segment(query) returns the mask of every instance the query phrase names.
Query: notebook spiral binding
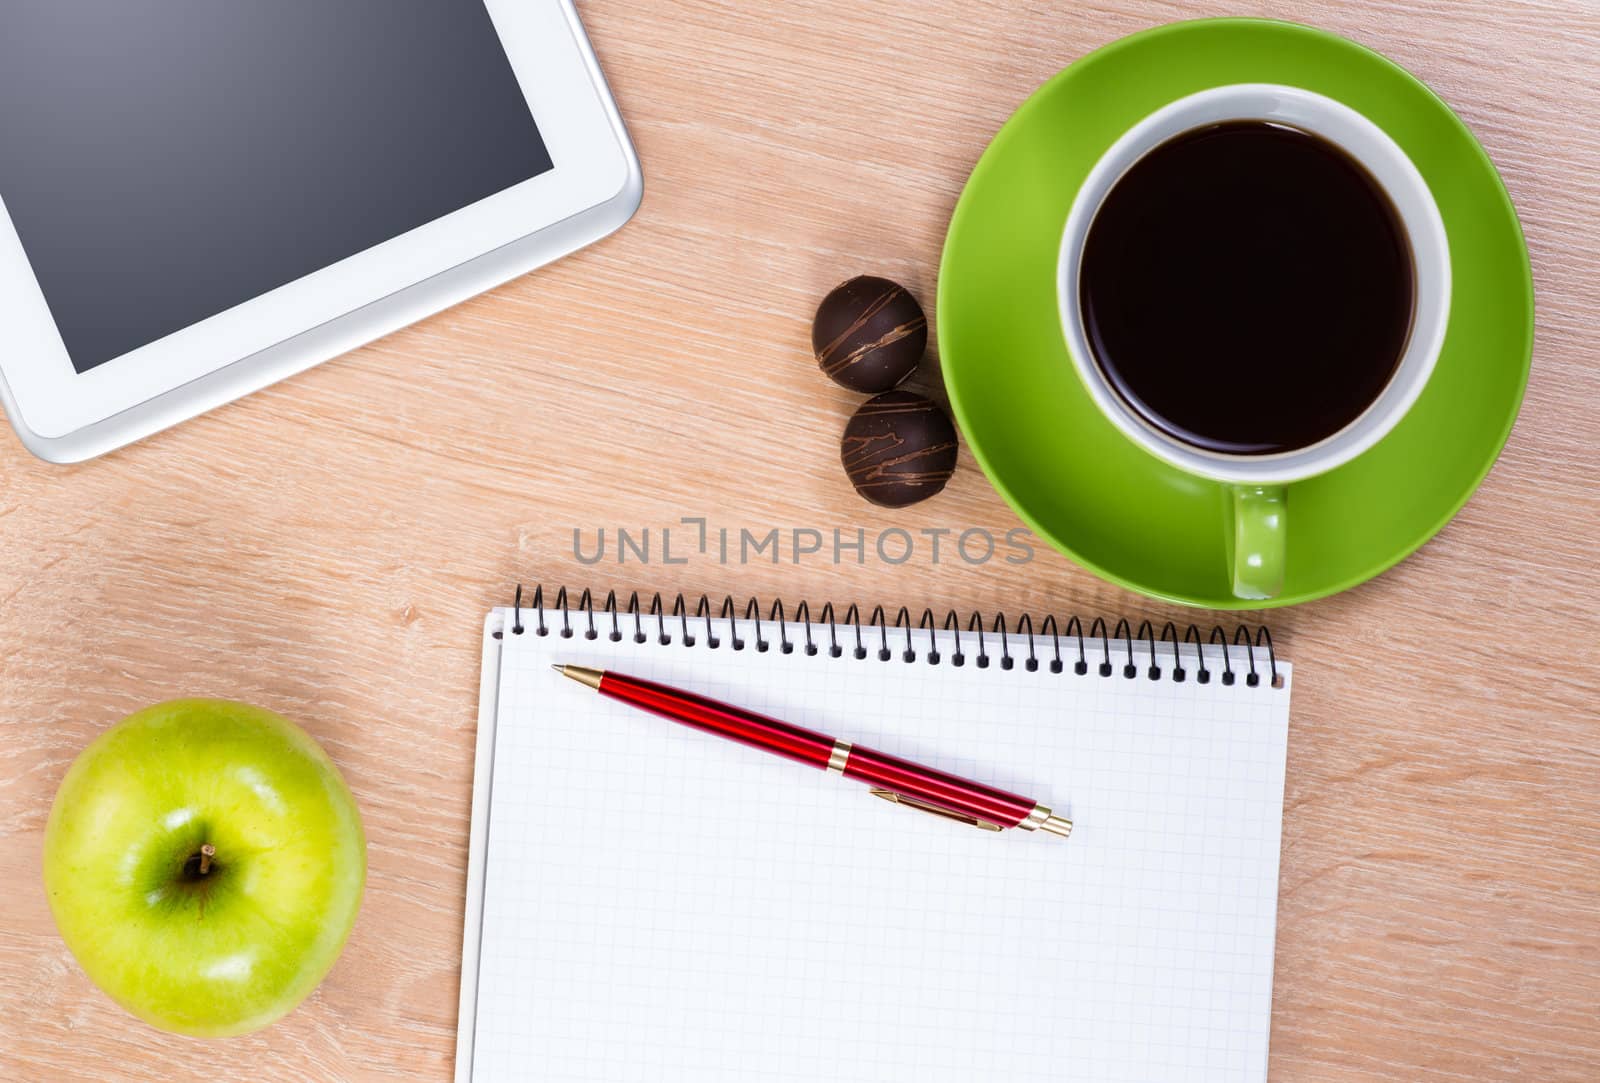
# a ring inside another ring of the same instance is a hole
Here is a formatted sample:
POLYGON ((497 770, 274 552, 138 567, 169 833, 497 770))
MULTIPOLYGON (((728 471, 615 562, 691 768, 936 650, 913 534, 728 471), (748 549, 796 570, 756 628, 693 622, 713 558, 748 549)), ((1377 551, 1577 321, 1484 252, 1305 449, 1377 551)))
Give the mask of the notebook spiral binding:
MULTIPOLYGON (((1000 669, 1012 670, 1019 659, 1012 653, 1012 642, 1026 637, 1027 653, 1021 660, 1024 670, 1089 675, 1092 655, 1100 655, 1095 671, 1104 679, 1118 672, 1112 655, 1122 655, 1121 675, 1127 679, 1187 681, 1186 655, 1200 684, 1209 683, 1214 675, 1201 648, 1208 645, 1221 647, 1223 686, 1237 683, 1232 655, 1241 652, 1249 667, 1243 678, 1247 687, 1263 684, 1256 653, 1264 651, 1268 687, 1283 688, 1271 636, 1266 626, 1238 625, 1230 639, 1224 627, 1213 624, 1206 638, 1192 622, 1180 635, 1176 623, 1167 620, 1158 633, 1149 619, 1134 627, 1124 618, 1109 627, 1103 618, 1094 619, 1087 630, 1076 615, 1059 625, 1054 616, 1046 616, 1036 630, 1031 615, 1021 614, 1012 625, 1004 612, 995 613, 986 639, 983 615, 974 611, 963 629, 958 612, 948 610, 941 625, 928 608, 914 624, 908 607, 901 607, 890 622, 885 607, 876 605, 864 623, 858 606, 852 603, 839 618, 832 603, 824 604, 814 621, 804 600, 794 608, 793 621, 805 627, 804 653, 814 656, 825 648, 831 657, 842 657, 848 648, 854 659, 888 662, 897 657, 889 642, 893 633, 903 663, 943 664, 934 634, 941 629, 953 633, 957 647, 948 660, 953 667, 967 664, 962 637, 976 637, 975 665, 985 669, 991 664, 990 639, 998 639, 1000 669), (1134 661, 1135 644, 1143 644, 1146 664, 1143 670, 1134 661), (1042 640, 1049 644, 1050 656, 1041 661, 1037 648, 1042 640), (919 654, 915 639, 925 633, 926 647, 919 654), (1170 667, 1160 665, 1163 652, 1170 652, 1170 667), (1062 641, 1069 643, 1069 659, 1062 659, 1062 641), (868 648, 872 637, 878 639, 876 651, 868 648), (826 644, 817 643, 826 625, 826 644), (1076 646, 1076 661, 1070 658, 1070 645, 1076 646), (841 624, 845 630, 845 645, 840 642, 841 624)), ((644 605, 639 592, 631 592, 624 605, 613 590, 597 606, 593 592, 585 588, 574 605, 563 586, 547 607, 543 585, 535 587, 528 605, 518 584, 513 604, 511 634, 607 636, 616 643, 629 634, 638 643, 648 642, 650 621, 659 644, 672 644, 673 623, 685 646, 696 645, 692 622, 702 623, 707 648, 719 649, 723 642, 713 631, 712 620, 727 619, 732 630, 729 646, 737 652, 753 644, 739 633, 741 622, 750 626, 755 650, 766 653, 774 643, 764 634, 760 600, 749 598, 741 614, 732 596, 725 596, 719 608, 703 593, 692 606, 681 592, 668 607, 658 592, 644 605), (574 628, 573 612, 586 615, 574 628), (525 611, 533 622, 532 628, 522 622, 525 611)), ((766 622, 777 629, 777 648, 786 655, 801 646, 789 639, 787 613, 782 599, 771 602, 766 622)))

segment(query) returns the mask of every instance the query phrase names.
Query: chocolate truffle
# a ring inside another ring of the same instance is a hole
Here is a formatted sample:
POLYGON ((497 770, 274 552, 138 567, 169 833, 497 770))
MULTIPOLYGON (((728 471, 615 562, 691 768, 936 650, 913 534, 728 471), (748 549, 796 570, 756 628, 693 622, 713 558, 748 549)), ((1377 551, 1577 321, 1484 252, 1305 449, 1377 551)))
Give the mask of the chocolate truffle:
POLYGON ((845 428, 840 457, 847 474, 858 493, 871 502, 888 507, 907 506, 940 492, 953 474, 957 458, 957 437, 953 424, 937 404, 912 392, 900 390, 874 396, 859 408, 845 428))
POLYGON ((900 285, 882 278, 861 275, 842 284, 829 293, 817 310, 812 329, 813 352, 822 371, 840 385, 859 392, 878 393, 897 386, 910 375, 925 352, 928 337, 926 316, 915 298, 900 285))

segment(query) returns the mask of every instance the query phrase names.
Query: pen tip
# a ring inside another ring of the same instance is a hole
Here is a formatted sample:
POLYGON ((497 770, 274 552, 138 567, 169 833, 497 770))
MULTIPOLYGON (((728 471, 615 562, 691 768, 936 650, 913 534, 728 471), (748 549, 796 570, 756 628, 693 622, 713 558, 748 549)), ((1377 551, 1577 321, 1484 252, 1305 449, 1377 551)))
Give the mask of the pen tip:
POLYGON ((592 689, 600 690, 605 671, 582 666, 570 665, 554 665, 553 667, 565 677, 576 681, 592 689))

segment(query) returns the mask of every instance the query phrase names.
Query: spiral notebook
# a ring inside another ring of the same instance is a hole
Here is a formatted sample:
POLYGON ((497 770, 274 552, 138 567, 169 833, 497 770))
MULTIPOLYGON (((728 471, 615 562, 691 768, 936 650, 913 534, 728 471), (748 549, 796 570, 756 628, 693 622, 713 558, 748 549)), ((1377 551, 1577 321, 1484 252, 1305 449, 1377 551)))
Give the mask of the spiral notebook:
POLYGON ((569 604, 565 593, 494 611, 486 622, 457 1057, 457 1081, 939 1081, 1258 1080, 1266 1078, 1290 673, 1264 633, 1025 620, 839 614, 683 599, 569 604), (1016 830, 995 834, 871 798, 863 786, 624 707, 552 672, 552 663, 611 669, 713 697, 1029 796, 1075 821, 1068 840, 1016 830))

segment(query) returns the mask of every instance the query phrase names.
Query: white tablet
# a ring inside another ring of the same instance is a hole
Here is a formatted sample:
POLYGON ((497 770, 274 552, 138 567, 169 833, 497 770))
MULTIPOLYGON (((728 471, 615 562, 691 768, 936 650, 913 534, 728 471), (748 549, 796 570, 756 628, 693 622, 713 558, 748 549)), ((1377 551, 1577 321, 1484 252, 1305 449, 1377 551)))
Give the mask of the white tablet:
POLYGON ((185 0, 51 0, 8 11, 0 38, 0 400, 27 447, 48 460, 73 461, 99 454, 313 365, 594 241, 622 225, 637 207, 643 190, 637 160, 570 0, 247 0, 197 5, 185 0))

